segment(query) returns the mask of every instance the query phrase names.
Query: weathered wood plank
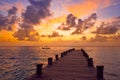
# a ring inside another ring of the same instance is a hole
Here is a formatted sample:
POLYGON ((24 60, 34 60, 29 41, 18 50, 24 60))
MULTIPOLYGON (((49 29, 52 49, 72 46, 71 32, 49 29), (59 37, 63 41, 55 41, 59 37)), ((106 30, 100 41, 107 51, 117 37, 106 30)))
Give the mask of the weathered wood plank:
POLYGON ((37 77, 34 75, 30 78, 27 80, 97 80, 96 75, 96 69, 93 67, 88 67, 86 58, 84 57, 83 56, 81 51, 79 50, 75 50, 71 52, 62 58, 57 61, 54 62, 53 65, 49 66, 47 66, 43 69, 43 73, 41 77, 37 77))

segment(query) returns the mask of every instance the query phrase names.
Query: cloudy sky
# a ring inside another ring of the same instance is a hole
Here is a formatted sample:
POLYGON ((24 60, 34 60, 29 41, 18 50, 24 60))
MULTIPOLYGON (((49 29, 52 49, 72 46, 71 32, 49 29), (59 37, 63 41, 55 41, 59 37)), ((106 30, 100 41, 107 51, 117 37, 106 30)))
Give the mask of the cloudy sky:
POLYGON ((119 46, 120 44, 120 0, 0 0, 0 44, 1 46, 5 45, 35 45, 39 46, 43 45, 60 46, 104 46, 119 46))

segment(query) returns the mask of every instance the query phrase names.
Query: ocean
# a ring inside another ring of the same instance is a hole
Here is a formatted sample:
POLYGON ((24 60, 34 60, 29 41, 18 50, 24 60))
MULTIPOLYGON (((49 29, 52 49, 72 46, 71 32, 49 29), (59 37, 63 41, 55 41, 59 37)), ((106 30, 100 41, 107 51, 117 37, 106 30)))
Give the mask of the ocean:
POLYGON ((99 65, 104 65, 104 75, 106 80, 119 80, 120 78, 120 58, 120 47, 51 47, 51 49, 42 49, 41 47, 35 46, 37 47, 29 46, 24 46, 20 47, 0 47, 0 80, 24 80, 28 77, 35 73, 36 65, 36 64, 43 63, 44 65, 44 67, 47 63, 47 58, 49 57, 53 57, 54 59, 55 54, 59 54, 64 51, 71 48, 81 49, 81 48, 85 49, 88 54, 93 58, 94 62, 94 66, 99 65))

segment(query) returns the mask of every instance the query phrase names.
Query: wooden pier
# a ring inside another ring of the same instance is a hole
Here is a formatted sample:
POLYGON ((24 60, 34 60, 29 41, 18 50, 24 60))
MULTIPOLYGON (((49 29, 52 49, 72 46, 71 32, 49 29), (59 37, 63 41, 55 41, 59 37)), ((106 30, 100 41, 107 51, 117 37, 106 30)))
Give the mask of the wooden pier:
POLYGON ((48 62, 48 66, 44 67, 46 68, 40 69, 42 68, 42 64, 38 66, 37 67, 36 74, 35 74, 26 80, 104 80, 103 77, 103 66, 98 66, 98 69, 97 69, 94 67, 92 58, 89 58, 89 54, 88 56, 87 54, 83 49, 79 50, 76 50, 72 49, 67 51, 66 51, 62 53, 61 54, 60 56, 56 55, 55 58, 56 59, 53 63, 52 57, 51 60, 49 57, 48 62))

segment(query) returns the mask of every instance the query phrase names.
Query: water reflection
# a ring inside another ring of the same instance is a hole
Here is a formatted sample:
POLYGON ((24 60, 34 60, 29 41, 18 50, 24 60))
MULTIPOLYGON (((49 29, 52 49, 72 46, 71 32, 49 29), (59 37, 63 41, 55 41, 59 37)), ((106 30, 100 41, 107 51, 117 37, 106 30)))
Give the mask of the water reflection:
MULTIPOLYGON (((27 77, 34 73, 35 71, 35 66, 38 62, 39 63, 47 64, 47 58, 50 57, 54 57, 55 54, 59 54, 64 51, 72 47, 51 47, 51 49, 43 49, 40 47, 0 47, 0 80, 23 80, 27 77)), ((95 65, 104 65, 105 67, 105 76, 107 79, 105 80, 119 80, 120 78, 120 71, 119 73, 120 67, 120 52, 120 47, 83 47, 87 52, 94 60, 95 65)), ((81 49, 81 47, 77 47, 75 48, 77 49, 81 49)))
POLYGON ((66 47, 51 47, 53 48, 46 50, 46 49, 44 50, 40 48, 42 47, 0 47, 0 80, 23 80, 27 77, 34 73, 35 71, 35 65, 39 63, 47 64, 47 58, 50 57, 54 57, 55 54, 59 54, 60 53, 66 49, 68 49, 68 47, 64 48, 66 47))
POLYGON ((105 67, 105 71, 104 69, 105 76, 107 80, 116 80, 120 79, 120 71, 119 73, 120 67, 119 68, 120 64, 120 58, 119 60, 120 56, 120 52, 119 54, 120 50, 120 47, 86 47, 86 49, 88 53, 90 56, 91 57, 93 57, 95 65, 95 66, 98 65, 104 65, 105 67))

